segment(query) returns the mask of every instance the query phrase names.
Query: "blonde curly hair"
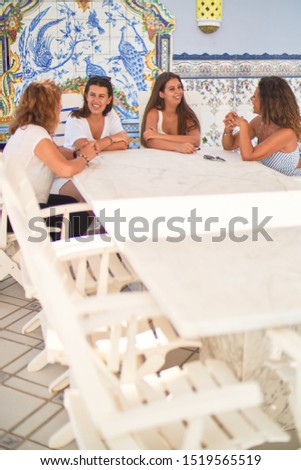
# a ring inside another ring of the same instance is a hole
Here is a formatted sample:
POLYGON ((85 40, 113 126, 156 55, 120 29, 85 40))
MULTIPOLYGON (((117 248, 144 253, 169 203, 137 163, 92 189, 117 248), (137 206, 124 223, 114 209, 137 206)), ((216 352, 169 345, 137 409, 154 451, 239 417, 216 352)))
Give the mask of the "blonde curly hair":
POLYGON ((21 97, 9 129, 11 134, 14 134, 18 128, 33 124, 38 125, 47 130, 49 134, 53 134, 59 122, 59 115, 61 103, 62 89, 53 80, 47 79, 48 80, 37 81, 30 84, 24 91, 21 97))

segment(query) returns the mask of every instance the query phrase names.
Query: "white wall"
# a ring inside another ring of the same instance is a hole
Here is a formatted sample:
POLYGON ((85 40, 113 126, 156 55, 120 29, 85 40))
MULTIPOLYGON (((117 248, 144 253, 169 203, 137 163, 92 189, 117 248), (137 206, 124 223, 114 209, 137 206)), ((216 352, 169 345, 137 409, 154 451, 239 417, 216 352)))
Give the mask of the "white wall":
POLYGON ((196 9, 196 0, 162 0, 162 3, 176 19, 176 29, 174 33, 173 48, 173 54, 187 53, 192 54, 241 54, 245 53, 254 54, 301 54, 301 0, 223 0, 223 21, 219 30, 211 34, 204 34, 197 25, 195 13, 196 9))

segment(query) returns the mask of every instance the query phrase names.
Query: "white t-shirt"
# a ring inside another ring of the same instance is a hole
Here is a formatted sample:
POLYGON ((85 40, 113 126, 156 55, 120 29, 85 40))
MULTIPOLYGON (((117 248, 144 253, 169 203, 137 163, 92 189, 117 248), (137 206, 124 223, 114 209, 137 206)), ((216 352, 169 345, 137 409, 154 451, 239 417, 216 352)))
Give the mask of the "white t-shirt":
MULTIPOLYGON (((89 124, 86 118, 79 118, 68 116, 66 123, 65 130, 64 147, 72 149, 76 148, 75 147, 74 142, 81 138, 85 138, 89 140, 94 140, 94 137, 92 135, 89 124)), ((111 110, 104 118, 104 126, 103 131, 100 138, 104 138, 108 136, 113 135, 119 132, 124 131, 119 117, 115 111, 111 110)), ((51 188, 51 194, 59 194, 61 187, 70 179, 57 177, 54 182, 51 188)))
POLYGON ((35 155, 35 149, 37 145, 41 140, 46 139, 52 140, 48 132, 41 126, 30 124, 23 128, 18 128, 14 134, 9 139, 3 151, 3 157, 5 161, 8 157, 9 158, 22 163, 31 182, 38 201, 40 203, 47 203, 50 191, 50 189, 55 178, 55 175, 51 169, 41 160, 35 155))
MULTIPOLYGON (((81 138, 86 138, 89 140, 94 140, 90 128, 89 124, 86 118, 78 118, 69 116, 66 121, 65 134, 64 146, 68 148, 74 148, 74 142, 81 138)), ((112 109, 104 118, 104 126, 103 131, 100 138, 104 138, 110 135, 113 135, 119 132, 123 131, 120 119, 116 112, 112 109)))

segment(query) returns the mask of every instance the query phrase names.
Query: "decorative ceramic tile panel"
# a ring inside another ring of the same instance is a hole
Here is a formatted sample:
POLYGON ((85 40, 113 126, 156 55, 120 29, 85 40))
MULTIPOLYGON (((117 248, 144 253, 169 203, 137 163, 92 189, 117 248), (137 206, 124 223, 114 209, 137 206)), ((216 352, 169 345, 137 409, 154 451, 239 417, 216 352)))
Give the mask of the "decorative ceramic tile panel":
POLYGON ((149 89, 153 80, 160 72, 171 68, 171 34, 175 26, 175 21, 159 0, 149 2, 134 0, 115 1, 111 0, 93 0, 62 1, 36 0, 32 1, 22 0, 13 4, 5 0, 0 17, 0 52, 3 58, 0 73, 1 92, 0 111, 0 141, 6 141, 9 122, 23 89, 32 81, 45 78, 51 78, 60 83, 65 92, 82 92, 87 79, 91 75, 108 75, 112 77, 114 89, 115 107, 131 139, 131 146, 139 146, 138 109, 138 91, 149 89))
POLYGON ((292 88, 301 107, 301 56, 284 54, 280 56, 272 56, 265 54, 259 56, 246 54, 239 56, 231 56, 227 54, 220 56, 211 56, 207 54, 199 55, 180 54, 173 57, 173 71, 182 77, 186 90, 195 90, 200 91, 203 111, 203 118, 201 122, 203 143, 207 145, 220 145, 224 126, 223 121, 225 114, 231 110, 235 110, 249 120, 254 117, 250 100, 258 83, 260 77, 270 75, 277 75, 286 78, 292 88))

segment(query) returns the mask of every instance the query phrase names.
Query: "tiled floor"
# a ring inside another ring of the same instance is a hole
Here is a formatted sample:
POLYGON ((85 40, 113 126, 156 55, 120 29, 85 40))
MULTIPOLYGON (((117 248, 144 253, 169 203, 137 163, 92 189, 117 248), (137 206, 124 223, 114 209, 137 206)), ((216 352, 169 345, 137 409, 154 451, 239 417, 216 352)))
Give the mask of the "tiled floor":
MULTIPOLYGON (((23 288, 10 277, 0 282, 0 420, 0 449, 48 449, 48 438, 67 421, 67 415, 62 405, 63 393, 51 394, 48 389, 49 383, 65 369, 59 365, 48 365, 38 372, 28 372, 27 367, 28 362, 43 348, 42 333, 40 327, 26 335, 21 333, 23 325, 31 319, 40 308, 39 303, 33 299, 25 299, 23 288)), ((181 349, 168 359, 170 363, 181 363, 189 360, 194 353, 189 350, 181 349)), ((76 449, 76 443, 72 442, 66 449, 76 449)))
MULTIPOLYGON (((64 370, 61 365, 49 365, 37 372, 27 372, 27 364, 43 347, 42 333, 39 327, 27 336, 21 333, 22 326, 33 316, 40 307, 37 301, 26 299, 22 288, 10 277, 0 283, 0 405, 1 409, 0 418, 0 449, 48 449, 48 438, 67 421, 67 416, 62 404, 63 393, 51 394, 48 390, 49 383, 64 370)), ((74 441, 67 449, 77 449, 74 441)))
MULTIPOLYGON (((33 299, 26 299, 22 287, 10 277, 0 282, 0 449, 26 449, 39 450, 48 449, 48 438, 67 421, 67 415, 62 405, 63 393, 51 394, 48 389, 49 383, 65 369, 59 365, 48 365, 38 372, 30 372, 26 369, 28 363, 44 346, 40 327, 27 335, 21 334, 22 326, 33 317, 40 307, 37 301, 33 299)), ((181 349, 168 358, 170 363, 183 363, 192 358, 194 353, 189 350, 181 349)), ((277 444, 261 447, 271 449, 295 449, 299 447, 295 432, 291 432, 291 440, 287 445, 277 444)), ((65 449, 77 449, 76 444, 73 440, 65 449)))

